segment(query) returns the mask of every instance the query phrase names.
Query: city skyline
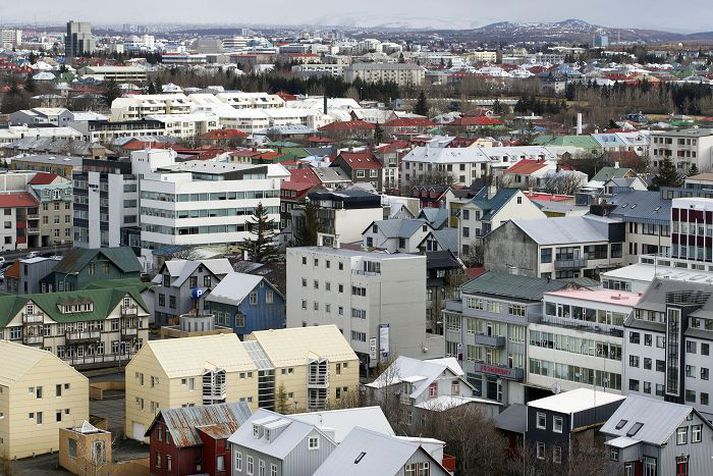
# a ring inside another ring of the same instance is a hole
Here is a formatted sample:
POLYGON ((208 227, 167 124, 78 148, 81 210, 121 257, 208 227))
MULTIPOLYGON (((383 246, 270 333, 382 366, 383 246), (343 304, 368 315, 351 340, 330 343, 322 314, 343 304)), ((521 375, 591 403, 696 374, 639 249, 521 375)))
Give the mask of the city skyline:
POLYGON ((308 25, 321 26, 336 25, 374 27, 386 25, 422 28, 459 29, 474 28, 501 21, 526 22, 545 22, 576 18, 595 24, 609 27, 653 29, 676 32, 693 32, 713 30, 708 20, 713 14, 713 4, 704 0, 683 0, 687 7, 694 8, 700 13, 693 18, 677 15, 682 5, 660 0, 635 0, 623 3, 612 0, 602 0, 595 12, 588 5, 572 3, 566 0, 547 0, 536 5, 524 0, 504 0, 495 4, 481 0, 452 0, 442 12, 433 12, 433 4, 422 1, 395 0, 385 4, 371 0, 362 1, 359 10, 342 9, 340 5, 319 0, 305 0, 296 11, 291 2, 280 0, 274 1, 269 10, 257 5, 240 5, 224 0, 210 0, 204 4, 211 7, 196 11, 187 0, 175 0, 170 11, 155 2, 151 4, 137 0, 127 0, 113 8, 109 4, 98 10, 92 9, 89 0, 71 0, 60 5, 49 0, 37 0, 30 3, 13 3, 0 8, 0 20, 5 23, 36 22, 40 24, 55 24, 64 19, 80 19, 100 24, 138 23, 268 25, 308 25), (292 11, 280 19, 274 15, 275 11, 292 11), (473 12, 469 15, 456 15, 449 12, 473 12))

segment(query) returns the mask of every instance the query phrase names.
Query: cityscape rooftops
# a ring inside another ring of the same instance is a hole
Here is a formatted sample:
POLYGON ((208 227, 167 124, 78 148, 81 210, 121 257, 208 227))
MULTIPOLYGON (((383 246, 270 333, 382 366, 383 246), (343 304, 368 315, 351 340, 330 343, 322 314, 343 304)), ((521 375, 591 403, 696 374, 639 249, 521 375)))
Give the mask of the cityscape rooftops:
POLYGON ((571 414, 580 412, 626 399, 626 397, 622 395, 583 387, 536 400, 527 403, 528 407, 560 413, 571 414))

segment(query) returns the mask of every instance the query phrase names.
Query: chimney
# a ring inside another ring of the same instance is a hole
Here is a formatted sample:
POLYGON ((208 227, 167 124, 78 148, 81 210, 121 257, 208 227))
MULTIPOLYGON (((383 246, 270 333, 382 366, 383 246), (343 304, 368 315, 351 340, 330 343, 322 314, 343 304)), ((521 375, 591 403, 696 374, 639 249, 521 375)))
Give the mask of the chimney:
POLYGON ((496 195, 497 191, 497 178, 492 176, 490 182, 488 186, 487 197, 489 199, 491 199, 496 195))
POLYGON ((619 169, 620 168, 620 164, 619 161, 616 161, 614 165, 615 170, 616 169, 619 169))
POLYGON ((576 114, 577 115, 576 135, 582 135, 583 129, 583 116, 581 112, 576 114))

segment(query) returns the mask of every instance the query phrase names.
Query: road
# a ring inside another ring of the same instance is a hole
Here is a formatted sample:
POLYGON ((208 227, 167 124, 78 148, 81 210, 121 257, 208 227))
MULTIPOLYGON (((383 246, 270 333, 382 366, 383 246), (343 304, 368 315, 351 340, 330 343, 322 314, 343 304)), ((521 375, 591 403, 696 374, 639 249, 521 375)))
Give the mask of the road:
POLYGON ((0 252, 0 256, 4 257, 6 261, 13 261, 17 259, 25 257, 28 253, 32 251, 41 254, 61 255, 73 247, 70 243, 66 245, 59 245, 46 247, 34 248, 30 250, 27 249, 23 250, 15 250, 3 252, 0 252))

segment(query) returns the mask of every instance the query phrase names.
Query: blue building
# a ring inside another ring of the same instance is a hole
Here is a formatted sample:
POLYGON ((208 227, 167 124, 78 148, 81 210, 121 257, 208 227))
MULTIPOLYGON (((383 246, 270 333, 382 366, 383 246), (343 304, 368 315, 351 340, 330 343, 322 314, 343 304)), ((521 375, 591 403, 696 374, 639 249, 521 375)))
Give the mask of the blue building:
POLYGON ((227 274, 205 299, 205 305, 214 315, 216 324, 231 327, 237 335, 241 338, 255 331, 262 330, 285 328, 286 305, 284 296, 264 276, 233 272, 227 274))

